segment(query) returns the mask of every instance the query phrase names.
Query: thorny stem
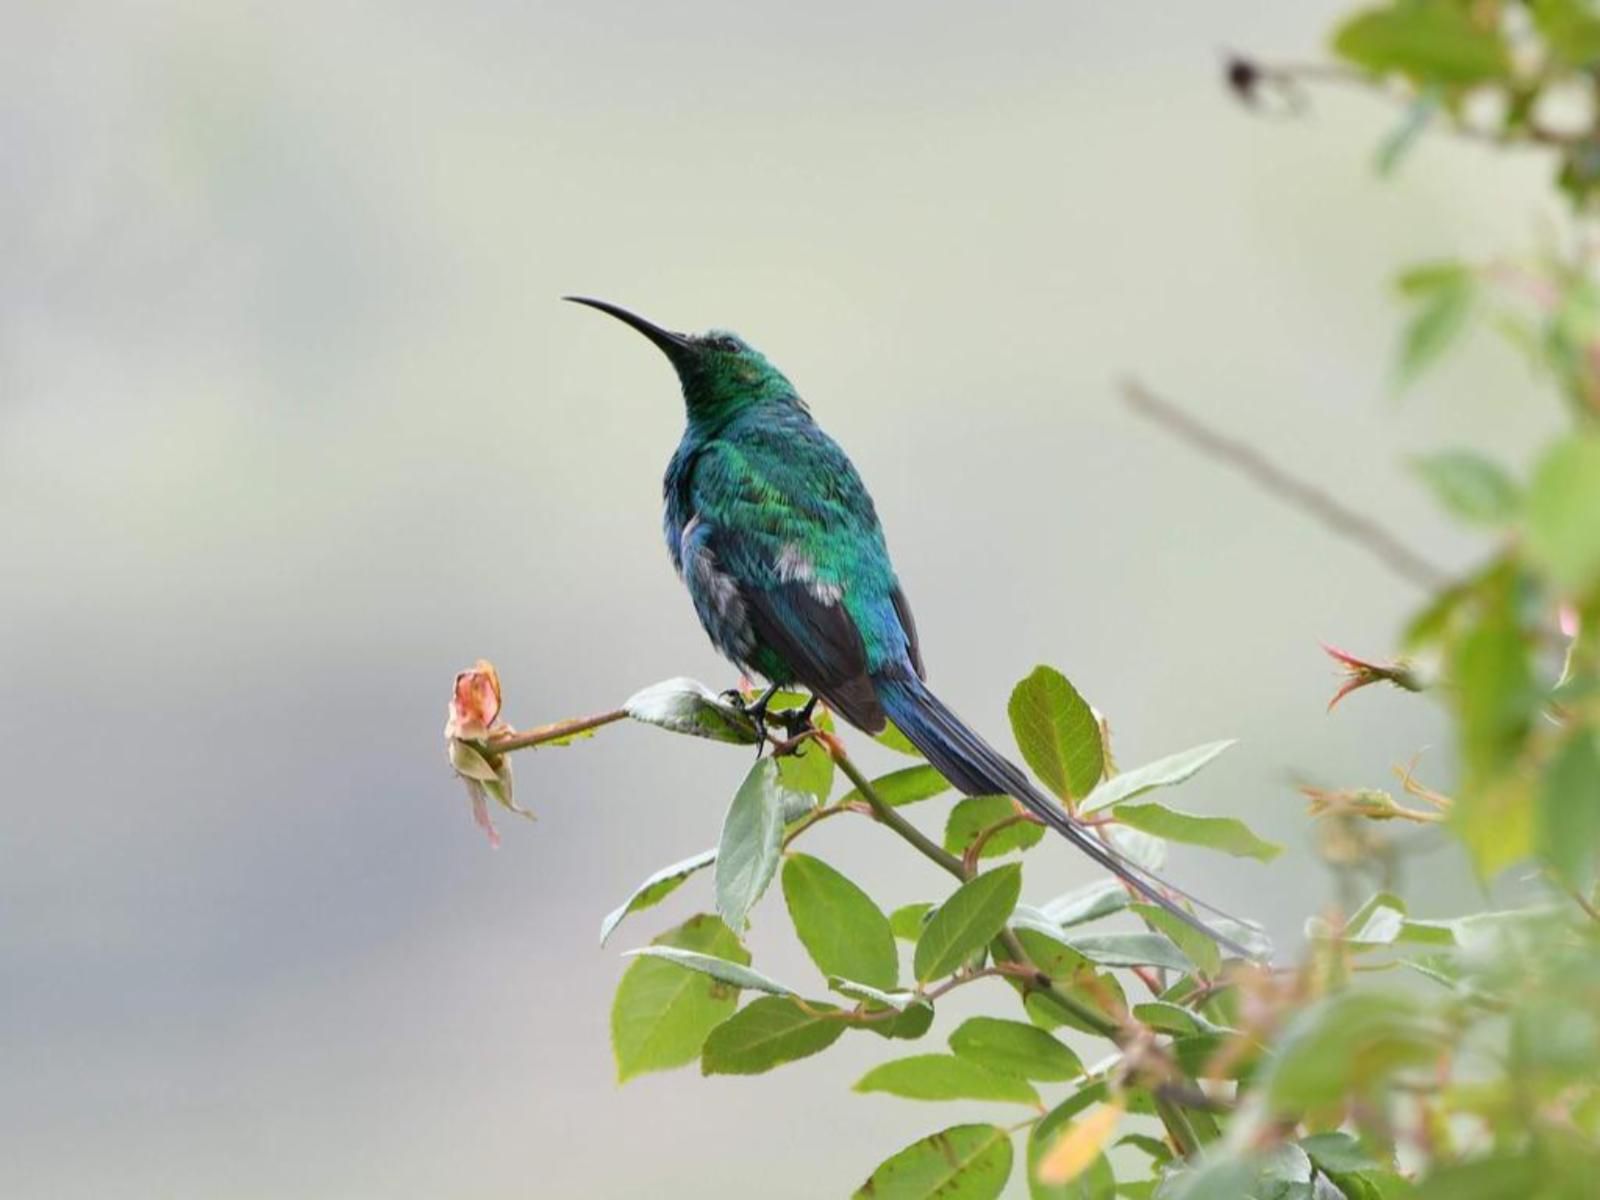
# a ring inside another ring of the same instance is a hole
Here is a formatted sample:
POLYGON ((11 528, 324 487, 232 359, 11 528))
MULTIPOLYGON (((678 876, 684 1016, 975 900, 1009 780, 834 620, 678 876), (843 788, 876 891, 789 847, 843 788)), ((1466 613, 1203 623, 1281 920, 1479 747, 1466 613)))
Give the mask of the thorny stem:
POLYGON ((576 735, 626 718, 628 714, 621 708, 586 717, 574 718, 543 726, 527 731, 494 738, 485 743, 484 747, 490 754, 499 755, 576 735))

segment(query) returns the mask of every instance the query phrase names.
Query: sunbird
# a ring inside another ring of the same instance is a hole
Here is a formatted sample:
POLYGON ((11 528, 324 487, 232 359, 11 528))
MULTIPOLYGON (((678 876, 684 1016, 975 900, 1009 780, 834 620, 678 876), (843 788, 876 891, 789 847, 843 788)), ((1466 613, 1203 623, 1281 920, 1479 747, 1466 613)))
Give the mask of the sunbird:
POLYGON ((1172 886, 1104 843, 977 734, 929 690, 913 614, 892 565, 872 499, 845 451, 818 426, 789 378, 738 335, 719 329, 695 336, 672 332, 610 302, 569 295, 568 300, 605 312, 639 332, 665 354, 679 377, 686 409, 686 428, 665 472, 663 530, 667 549, 713 646, 747 674, 763 676, 771 686, 746 709, 763 731, 768 702, 777 691, 798 686, 816 699, 869 735, 892 723, 956 789, 969 796, 1007 794, 1136 892, 1236 954, 1250 955, 1165 894, 1171 891, 1221 917, 1226 915, 1172 886))

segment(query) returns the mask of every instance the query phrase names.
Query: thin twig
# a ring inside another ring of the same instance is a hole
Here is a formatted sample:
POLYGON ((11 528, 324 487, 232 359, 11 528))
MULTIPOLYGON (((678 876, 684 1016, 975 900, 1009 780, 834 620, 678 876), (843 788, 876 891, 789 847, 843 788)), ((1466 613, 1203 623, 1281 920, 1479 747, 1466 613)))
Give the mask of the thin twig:
POLYGON ((1289 474, 1249 445, 1214 430, 1135 380, 1122 383, 1122 396, 1131 409, 1252 482, 1276 498, 1307 515, 1338 536, 1365 549, 1398 576, 1428 591, 1446 586, 1451 576, 1400 541, 1371 518, 1352 510, 1321 489, 1289 474))
POLYGON ((492 739, 483 747, 491 754, 498 755, 577 735, 596 728, 625 719, 628 714, 622 708, 591 716, 571 719, 539 727, 535 729, 492 739))

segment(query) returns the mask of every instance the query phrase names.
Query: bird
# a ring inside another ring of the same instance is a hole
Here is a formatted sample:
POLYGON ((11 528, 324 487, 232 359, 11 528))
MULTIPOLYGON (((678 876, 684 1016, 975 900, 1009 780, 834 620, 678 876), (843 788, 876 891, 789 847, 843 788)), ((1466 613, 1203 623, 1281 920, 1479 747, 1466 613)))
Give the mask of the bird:
POLYGON ((807 719, 818 698, 857 729, 876 736, 892 723, 951 785, 968 796, 1007 794, 1125 885, 1231 952, 1249 958, 1251 953, 1171 898, 1169 891, 1226 920, 1228 915, 1177 888, 1107 845, 979 735, 929 689, 915 619, 893 566, 872 498, 846 452, 815 422, 806 403, 784 373, 739 335, 720 328, 693 335, 670 331, 614 303, 581 295, 562 297, 609 315, 643 335, 665 355, 679 377, 686 413, 684 432, 663 476, 663 533, 670 558, 714 647, 747 675, 767 679, 768 689, 746 709, 764 736, 768 703, 779 689, 804 688, 812 698, 801 716, 807 719))

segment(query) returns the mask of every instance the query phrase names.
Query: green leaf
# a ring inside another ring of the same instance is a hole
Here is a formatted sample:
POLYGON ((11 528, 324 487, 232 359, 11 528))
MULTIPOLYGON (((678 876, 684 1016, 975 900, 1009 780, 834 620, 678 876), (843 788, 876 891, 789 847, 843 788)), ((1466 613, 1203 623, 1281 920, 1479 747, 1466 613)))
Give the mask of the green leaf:
POLYGON ((854 1090, 864 1093, 881 1092, 909 1099, 937 1101, 948 1100, 986 1100, 1038 1104, 1038 1094, 1025 1080, 1012 1075, 999 1074, 964 1058, 947 1054, 923 1054, 890 1061, 873 1068, 854 1085, 854 1090))
POLYGON ((1363 1150, 1355 1138, 1343 1132, 1328 1132, 1309 1136, 1300 1140, 1300 1146, 1320 1169, 1327 1172, 1362 1172, 1377 1169, 1382 1166, 1363 1150))
POLYGON ((1235 740, 1224 740, 1194 747, 1160 759, 1140 767, 1114 775, 1096 787, 1081 806, 1081 812, 1087 814, 1142 794, 1157 787, 1172 786, 1186 781, 1235 744, 1235 740))
POLYGON ((1209 937, 1164 908, 1152 904, 1138 903, 1130 907, 1156 931, 1170 939, 1201 973, 1214 979, 1221 971, 1221 951, 1217 944, 1209 937))
POLYGON ((830 976, 828 982, 831 989, 853 998, 870 1002, 875 1005, 902 1011, 914 1003, 928 1003, 925 999, 916 992, 903 990, 888 991, 838 976, 830 976))
POLYGON ((1527 550, 1530 558, 1546 572, 1557 586, 1575 593, 1586 592, 1600 583, 1600 434, 1571 435, 1556 445, 1542 460, 1534 472, 1526 502, 1527 550))
POLYGON ((1282 852, 1282 847, 1260 838, 1237 818, 1201 816, 1168 808, 1157 802, 1121 803, 1114 811, 1118 822, 1167 840, 1215 849, 1238 857, 1251 857, 1263 862, 1270 861, 1282 852))
POLYGON ((1039 911, 1058 927, 1086 923, 1122 910, 1128 906, 1130 898, 1124 886, 1116 878, 1106 878, 1064 894, 1046 903, 1039 911))
POLYGON ((916 978, 923 983, 951 974, 1000 931, 1016 905, 1021 886, 1021 869, 1019 864, 1008 864, 981 874, 964 884, 944 902, 928 921, 916 946, 914 964, 916 978))
POLYGON ((747 923, 749 913, 769 885, 777 870, 787 807, 797 801, 794 794, 780 784, 778 767, 772 758, 762 758, 752 767, 736 794, 725 817, 716 861, 715 884, 717 909, 731 929, 742 931, 747 923))
POLYGON ((1067 1184, 1053 1185, 1040 1182, 1037 1176, 1038 1164, 1073 1118, 1096 1101, 1106 1099, 1104 1084, 1090 1084, 1058 1106, 1034 1125, 1029 1134, 1026 1153, 1027 1171, 1030 1200, 1113 1200, 1117 1183, 1104 1153, 1081 1175, 1067 1184))
POLYGON ((1069 933, 1064 936, 1067 943, 1091 962, 1110 967, 1154 966, 1184 972, 1194 969, 1195 964, 1166 936, 1154 933, 1121 933, 1083 934, 1069 933))
POLYGON ((1396 385, 1402 389, 1414 382, 1428 367, 1434 365, 1462 332, 1472 309, 1476 291, 1474 275, 1467 268, 1458 266, 1452 269, 1441 268, 1426 288, 1418 286, 1409 292, 1419 305, 1404 328, 1396 370, 1396 385))
POLYGON ((834 761, 826 749, 815 741, 808 739, 792 753, 776 758, 780 778, 784 786, 792 791, 814 797, 819 801, 825 801, 831 792, 835 773, 834 761))
POLYGON ((1346 20, 1335 33, 1332 47, 1337 54, 1360 67, 1377 74, 1401 73, 1420 85, 1465 86, 1509 77, 1511 57, 1495 23, 1475 19, 1470 7, 1453 0, 1404 0, 1385 6, 1367 9, 1346 20))
POLYGON ((1521 500, 1518 486, 1498 465, 1480 455, 1455 450, 1417 458, 1412 461, 1413 470, 1430 486, 1440 503, 1449 511, 1470 522, 1489 525, 1505 524, 1516 516, 1521 500))
POLYGON ((754 989, 780 996, 793 996, 792 990, 744 964, 749 961, 746 953, 741 961, 674 946, 651 944, 653 945, 624 952, 624 956, 640 956, 662 960, 675 966, 707 975, 736 989, 754 989))
POLYGON ((600 942, 602 947, 616 927, 627 915, 653 906, 677 889, 689 876, 714 862, 716 858, 716 849, 709 849, 658 870, 637 887, 624 903, 606 916, 601 925, 600 942))
POLYGON ((1562 880, 1579 892, 1587 892, 1595 873, 1596 854, 1600 844, 1600 733, 1581 727, 1571 732, 1545 771, 1539 791, 1536 818, 1536 844, 1540 854, 1562 880))
POLYGON ((1296 1113, 1341 1101, 1351 1090, 1370 1093, 1382 1089, 1396 1070, 1434 1062, 1445 1044, 1444 1032, 1429 1019, 1410 996, 1395 992, 1348 991, 1325 998, 1293 1019, 1279 1042, 1276 1058, 1268 1065, 1263 1087, 1275 1112, 1296 1113))
POLYGON ((1188 1036, 1198 1034, 1226 1034, 1234 1031, 1208 1019, 1201 1014, 1177 1004, 1164 1001, 1149 1001, 1134 1006, 1133 1015, 1155 1030, 1177 1036, 1188 1036))
MULTIPOLYGON (((832 790, 835 777, 835 762, 825 747, 814 739, 806 739, 795 748, 795 752, 777 757, 780 778, 784 786, 794 792, 815 798, 818 803, 826 801, 832 790)), ((802 708, 807 698, 779 691, 769 702, 768 714, 802 708)), ((814 715, 815 726, 831 733, 835 726, 831 715, 820 709, 814 715)))
POLYGON ((1533 0, 1531 7, 1535 23, 1554 59, 1570 68, 1586 68, 1600 61, 1600 20, 1586 0, 1533 0))
POLYGON ((952 1127, 914 1143, 882 1163, 854 1195, 856 1200, 992 1200, 1000 1195, 1011 1172, 1013 1152, 1009 1132, 991 1125, 971 1124, 952 1127))
MULTIPOLYGON (((697 1057, 709 1032, 731 1014, 737 1001, 738 989, 720 981, 682 971, 670 963, 641 957, 629 965, 619 984, 611 1011, 611 1040, 621 1082, 639 1074, 680 1066, 697 1057)), ((697 915, 656 939, 656 945, 703 952, 731 960, 748 961, 748 956, 729 929, 715 916, 697 915)))
MULTIPOLYGON (((1406 908, 1403 902, 1391 893, 1380 891, 1370 898, 1346 922, 1342 939, 1349 946, 1359 949, 1390 945, 1400 936, 1405 927, 1406 908)), ((1330 933, 1324 922, 1307 928, 1313 937, 1327 937, 1330 933)))
POLYGON ((934 907, 931 903, 919 902, 900 906, 891 913, 889 919, 892 931, 896 938, 914 943, 919 939, 928 915, 934 907))
POLYGON ((661 682, 644 689, 628 699, 623 706, 628 715, 635 720, 684 734, 738 744, 755 744, 758 739, 753 723, 740 708, 724 700, 698 681, 680 677, 661 682))
POLYGON ((933 1004, 924 1001, 907 1005, 895 1018, 869 1022, 860 1027, 867 1031, 888 1040, 915 1040, 926 1034, 932 1025, 934 1014, 933 1004))
POLYGON ((803 854, 791 854, 783 865, 782 889, 796 932, 817 967, 827 976, 837 976, 881 989, 893 989, 898 979, 898 955, 889 921, 868 895, 853 882, 819 859, 803 854))
MULTIPOLYGON (((961 857, 984 830, 1018 815, 1019 807, 1008 795, 966 797, 953 807, 948 817, 944 837, 944 848, 961 857)), ((1038 843, 1044 835, 1044 827, 1030 820, 1019 820, 987 838, 979 854, 980 860, 1000 856, 1015 850, 1024 850, 1038 843)))
POLYGON ((874 741, 883 746, 896 752, 909 756, 919 758, 923 757, 921 753, 892 722, 888 722, 882 732, 874 736, 874 741))
POLYGON ((1064 675, 1047 666, 1039 666, 1013 690, 1008 709, 1016 741, 1031 770, 1062 800, 1082 799, 1093 790, 1105 771, 1100 727, 1091 709, 1064 675))
POLYGON ((1469 850, 1480 876, 1486 879, 1532 851, 1533 809, 1524 772, 1515 768, 1538 705, 1528 646, 1518 625, 1511 582, 1501 580, 1484 599, 1489 606, 1476 624, 1450 647, 1449 673, 1456 686, 1450 695, 1456 707, 1463 783, 1450 821, 1469 850))
POLYGON ((1039 1081, 1063 1081, 1079 1078, 1085 1071, 1076 1054, 1046 1031, 1022 1022, 980 1016, 967 1019, 950 1035, 949 1044, 956 1055, 998 1073, 1039 1081))
MULTIPOLYGON (((760 1074, 782 1064, 810 1056, 827 1048, 844 1033, 845 1022, 807 1013, 790 998, 775 996, 761 996, 715 1028, 706 1039, 701 1055, 702 1074, 760 1074)), ((834 1011, 831 1006, 811 1004, 813 1010, 834 1011)))
MULTIPOLYGON (((897 770, 871 781, 873 790, 889 807, 898 807, 931 798, 949 790, 950 784, 932 767, 924 764, 897 770)), ((866 799, 858 789, 853 789, 837 803, 844 805, 855 803, 866 803, 866 799)))

